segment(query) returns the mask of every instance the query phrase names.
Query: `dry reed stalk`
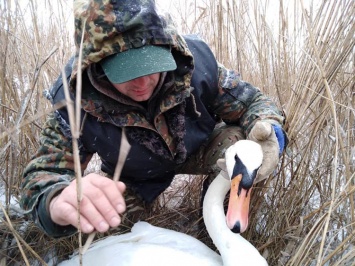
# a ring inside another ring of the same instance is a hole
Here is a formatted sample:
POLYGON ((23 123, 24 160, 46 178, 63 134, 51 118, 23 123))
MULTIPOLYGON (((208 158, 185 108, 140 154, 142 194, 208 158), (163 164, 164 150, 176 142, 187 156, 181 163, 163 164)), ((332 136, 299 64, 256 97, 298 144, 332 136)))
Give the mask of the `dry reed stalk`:
MULTIPOLYGON (((79 146, 78 141, 80 137, 81 123, 81 106, 82 84, 82 73, 81 69, 82 55, 82 49, 84 37, 84 34, 82 34, 78 58, 78 63, 76 87, 75 90, 76 94, 75 107, 73 102, 71 99, 69 90, 67 82, 65 78, 63 78, 63 85, 65 94, 65 98, 67 103, 67 107, 69 118, 70 127, 72 138, 74 165, 76 183, 77 201, 77 218, 78 216, 77 225, 78 232, 79 252, 79 261, 82 266, 82 257, 83 253, 82 240, 82 235, 80 223, 80 212, 82 196, 82 172, 80 159, 79 154, 79 146)), ((62 76, 66 77, 64 68, 62 70, 62 76)), ((86 25, 86 20, 83 24, 84 28, 86 25)))
MULTIPOLYGON (((334 121, 336 123, 334 127, 335 129, 335 139, 334 164, 333 169, 332 180, 331 184, 332 190, 331 198, 332 198, 328 213, 328 214, 324 228, 322 240, 317 261, 318 266, 321 262, 323 251, 324 243, 326 238, 326 234, 329 226, 330 218, 333 208, 336 189, 336 172, 338 165, 338 142, 339 136, 338 131, 337 116, 334 104, 334 99, 327 80, 325 73, 324 67, 317 49, 315 42, 314 34, 311 27, 309 19, 305 16, 305 19, 309 33, 315 56, 317 66, 322 77, 323 82, 325 86, 328 97, 330 100, 328 101, 330 106, 334 121)), ((303 1, 301 0, 302 10, 304 16, 306 13, 304 6, 303 1)))
POLYGON ((5 216, 7 223, 9 229, 13 232, 15 240, 16 240, 18 246, 22 256, 27 266, 29 266, 30 265, 21 245, 18 234, 16 234, 16 231, 15 231, 11 222, 7 214, 5 209, 4 208, 0 201, 0 207, 2 210, 5 216))
MULTIPOLYGON (((54 47, 61 47, 55 39, 48 36, 43 22, 38 14, 37 1, 28 1, 24 6, 17 1, 3 1, 0 5, 0 41, 1 45, 0 52, 0 125, 0 152, 1 156, 0 163, 0 184, 5 186, 6 197, 5 208, 9 209, 10 204, 18 198, 20 185, 22 178, 21 174, 24 167, 38 147, 39 133, 45 114, 48 110, 48 103, 41 97, 43 88, 48 88, 56 75, 50 65, 57 61, 53 58, 58 58, 54 47), (53 39, 52 43, 47 39, 53 39)), ((29 246, 23 246, 25 252, 32 250, 29 246)), ((54 14, 54 9, 47 8, 46 12, 54 14)), ((66 29, 65 24, 60 27, 56 26, 55 28, 66 29)), ((45 5, 50 1, 43 1, 40 5, 45 5)), ((40 262, 40 255, 36 258, 40 262)), ((34 255, 30 252, 29 258, 34 255)), ((40 252, 36 246, 35 251, 40 252)), ((53 34, 58 35, 54 30, 53 34)), ((22 236, 22 232, 17 233, 22 236)), ((6 240, 1 238, 1 242, 6 240)), ((65 46, 70 47, 62 42, 65 46)))
MULTIPOLYGON (((78 140, 80 136, 80 123, 81 122, 77 123, 76 113, 77 105, 74 109, 74 103, 71 99, 69 91, 68 86, 65 79, 63 79, 63 85, 65 94, 65 98, 67 103, 66 107, 67 107, 70 124, 71 133, 72 135, 72 139, 74 163, 75 177, 77 185, 76 184, 77 196, 77 216, 78 218, 77 223, 78 233, 79 253, 79 257, 80 265, 82 265, 82 239, 80 223, 80 211, 82 196, 82 190, 81 181, 82 175, 81 170, 79 153, 78 140)), ((62 72, 63 78, 65 75, 64 68, 62 72)), ((81 66, 78 64, 79 71, 81 66)))

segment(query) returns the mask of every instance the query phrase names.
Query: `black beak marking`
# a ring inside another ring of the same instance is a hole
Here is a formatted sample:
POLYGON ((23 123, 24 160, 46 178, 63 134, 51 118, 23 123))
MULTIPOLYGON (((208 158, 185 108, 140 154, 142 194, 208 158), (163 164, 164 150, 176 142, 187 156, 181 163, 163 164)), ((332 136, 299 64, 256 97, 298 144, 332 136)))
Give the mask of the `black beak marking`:
POLYGON ((242 188, 248 191, 247 192, 247 193, 252 186, 254 182, 255 177, 256 179, 257 172, 259 168, 255 170, 249 176, 249 174, 246 168, 240 159, 236 154, 235 156, 235 163, 233 171, 233 176, 238 176, 236 175, 241 174, 242 176, 242 178, 239 184, 238 191, 238 196, 240 195, 241 191, 242 188))
POLYGON ((240 233, 240 223, 241 222, 237 221, 233 228, 230 230, 234 233, 240 233))

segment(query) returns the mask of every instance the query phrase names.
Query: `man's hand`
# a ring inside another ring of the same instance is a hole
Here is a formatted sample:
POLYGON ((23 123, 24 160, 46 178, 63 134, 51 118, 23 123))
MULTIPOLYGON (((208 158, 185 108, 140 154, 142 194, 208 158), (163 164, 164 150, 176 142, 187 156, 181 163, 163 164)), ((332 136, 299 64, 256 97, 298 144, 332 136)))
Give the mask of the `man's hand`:
MULTIPOLYGON (((121 222, 120 214, 124 212, 126 208, 125 202, 123 197, 123 193, 125 190, 125 185, 121 182, 116 182, 108 178, 92 173, 82 179, 82 198, 80 208, 80 226, 83 233, 90 233, 95 230, 99 232, 105 232, 111 227, 117 227, 121 222)), ((78 228, 77 197, 76 182, 74 179, 60 194, 52 199, 49 206, 50 214, 52 221, 60 225, 72 225, 78 228)))
MULTIPOLYGON (((280 137, 278 138, 275 133, 275 127, 268 122, 258 121, 251 130, 247 138, 260 144, 262 148, 263 154, 263 160, 262 165, 259 170, 256 178, 255 183, 259 182, 269 177, 269 176, 276 168, 279 161, 279 157, 281 152, 284 148, 285 142, 284 138, 283 133, 279 133, 280 137)), ((281 128, 276 129, 281 132, 281 128)))

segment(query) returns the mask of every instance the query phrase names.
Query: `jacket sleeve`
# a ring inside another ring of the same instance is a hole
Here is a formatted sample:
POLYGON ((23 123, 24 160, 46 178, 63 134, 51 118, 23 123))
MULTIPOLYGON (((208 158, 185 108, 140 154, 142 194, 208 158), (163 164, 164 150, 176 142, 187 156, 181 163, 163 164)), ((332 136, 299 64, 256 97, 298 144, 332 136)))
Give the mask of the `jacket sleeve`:
POLYGON ((218 95, 213 103, 214 111, 226 124, 235 124, 242 127, 242 128, 247 136, 248 134, 257 120, 267 121, 274 125, 278 125, 282 127, 284 124, 285 119, 283 114, 281 111, 272 100, 260 92, 260 90, 248 83, 241 80, 239 75, 236 71, 227 69, 223 65, 219 64, 218 69, 218 95))
MULTIPOLYGON (((34 221, 39 227, 49 235, 53 237, 67 236, 77 231, 73 226, 59 226, 51 221, 48 208, 50 199, 62 191, 65 187, 69 185, 70 181, 75 178, 74 165, 74 160, 72 146, 72 140, 68 130, 63 130, 63 124, 58 113, 54 113, 49 115, 40 136, 40 146, 37 152, 24 170, 23 176, 24 178, 21 186, 21 198, 20 205, 27 213, 31 214, 34 221)), ((85 169, 93 154, 90 154, 80 151, 81 171, 85 169)))

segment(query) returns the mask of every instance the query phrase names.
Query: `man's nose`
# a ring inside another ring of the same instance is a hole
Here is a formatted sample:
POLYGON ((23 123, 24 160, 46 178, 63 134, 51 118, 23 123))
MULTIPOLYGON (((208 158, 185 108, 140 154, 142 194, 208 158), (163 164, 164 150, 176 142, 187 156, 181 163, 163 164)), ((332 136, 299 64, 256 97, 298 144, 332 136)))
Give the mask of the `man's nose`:
POLYGON ((132 80, 131 82, 132 82, 134 86, 138 87, 142 87, 144 88, 149 82, 149 77, 147 76, 143 76, 132 80))

